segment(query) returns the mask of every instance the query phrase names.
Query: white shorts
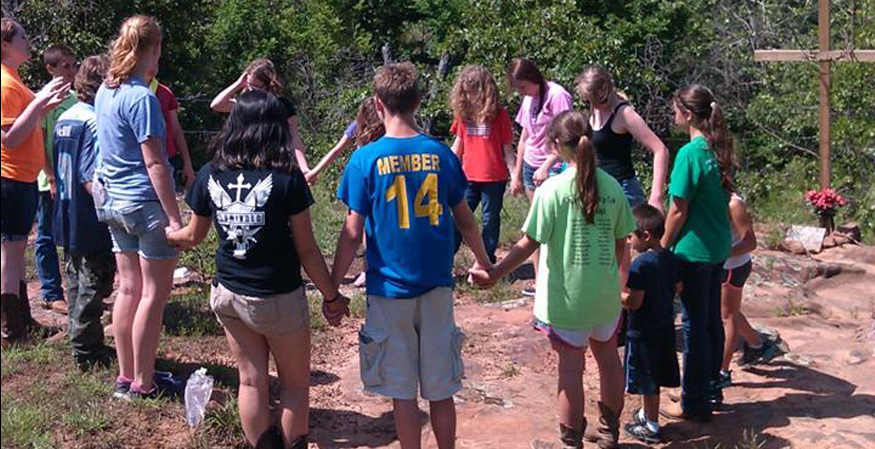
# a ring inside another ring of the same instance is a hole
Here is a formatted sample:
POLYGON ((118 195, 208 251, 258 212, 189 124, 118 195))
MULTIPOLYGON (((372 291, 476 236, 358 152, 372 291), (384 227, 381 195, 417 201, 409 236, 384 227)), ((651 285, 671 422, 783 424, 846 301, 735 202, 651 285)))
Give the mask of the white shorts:
POLYGON ((580 349, 586 348, 590 338, 600 342, 605 342, 612 338, 618 327, 621 315, 618 315, 615 319, 605 324, 593 327, 589 329, 581 330, 561 328, 543 322, 537 319, 533 320, 532 324, 535 329, 543 333, 549 338, 570 347, 580 349))
POLYGON ((366 391, 396 399, 416 400, 418 388, 424 400, 434 401, 447 399, 460 390, 464 369, 461 356, 464 335, 455 323, 453 313, 453 290, 441 286, 413 299, 392 299, 371 295, 367 299, 366 321, 359 334, 361 377, 366 391))

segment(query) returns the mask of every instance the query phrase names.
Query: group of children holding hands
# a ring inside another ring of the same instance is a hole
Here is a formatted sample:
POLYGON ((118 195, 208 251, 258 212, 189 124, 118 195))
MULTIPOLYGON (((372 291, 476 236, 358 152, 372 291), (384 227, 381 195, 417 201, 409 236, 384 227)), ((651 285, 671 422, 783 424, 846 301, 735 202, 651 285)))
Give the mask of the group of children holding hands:
POLYGON ((508 85, 524 97, 515 121, 523 129, 514 158, 512 125, 490 72, 479 65, 463 68, 451 93, 453 147, 422 133, 414 118, 421 99, 416 68, 408 63, 386 65, 375 73, 372 92, 339 142, 312 170, 308 167, 293 104, 281 95, 282 86, 271 61, 257 59, 210 106, 230 115, 209 146, 212 159, 195 174, 175 115, 162 114, 161 83, 151 90, 161 52, 161 29, 154 17, 134 16, 124 22, 108 56, 86 57, 72 81, 77 101, 47 131, 53 138, 52 163, 46 165, 37 121, 64 100, 71 80, 56 79, 34 96, 17 78, 17 67, 30 56, 23 28, 3 18, 3 341, 18 339, 22 331, 19 280, 23 278, 23 250, 36 207, 36 175, 42 167, 54 177, 54 236, 67 257, 70 336, 75 358, 83 366, 110 361, 99 319, 117 269, 119 285, 112 316, 118 363, 117 398, 148 397, 179 390, 181 380, 154 368, 164 306, 169 298, 178 251, 199 244, 213 226, 219 236, 210 306, 223 326, 240 373, 239 408, 246 439, 256 447, 307 448, 310 363, 309 312, 301 266, 323 297, 322 314, 335 327, 349 311, 349 301, 339 289, 362 241, 366 243, 367 316, 359 334, 361 376, 365 390, 392 398, 397 435, 403 448, 421 447, 418 395, 429 401, 431 425, 439 448, 454 448, 456 419, 453 395, 462 388, 464 334, 453 317, 453 259, 463 239, 477 260, 469 272, 472 281, 487 289, 532 256, 536 271, 533 328, 545 334, 558 356, 559 447, 580 448, 585 438, 603 448, 617 447, 625 392, 643 395, 643 407, 623 429, 629 436, 648 443, 659 442, 660 387, 683 387, 678 404, 661 409, 664 415, 706 421, 722 399, 721 388, 730 384, 729 362, 741 335, 745 341, 745 364, 761 359, 769 349, 740 313, 741 292, 756 242, 743 201, 732 193, 733 148, 720 107, 709 89, 696 84, 679 89, 672 101, 676 124, 692 138, 677 154, 669 182, 670 210, 663 216, 662 192, 668 169, 668 151, 614 85, 609 73, 599 65, 585 68, 576 88, 593 115, 573 110, 571 96, 561 85, 546 80, 533 62, 519 58, 508 65, 508 85), (314 238, 309 208, 314 201, 308 186, 352 141, 356 148, 347 163, 336 195, 348 208, 330 270, 314 238), (532 203, 521 237, 502 260, 497 260, 502 202, 509 182, 511 193, 525 192, 532 203), (587 434, 582 379, 586 347, 591 347, 601 378, 598 424, 587 434), (630 159, 633 139, 654 153, 653 186, 647 202, 630 159), (172 142, 180 154, 192 219, 184 225, 176 202, 169 150, 172 142), (272 354, 281 384, 279 426, 271 423, 268 365, 272 354), (674 344, 674 297, 679 294, 683 305, 684 365, 681 377, 674 344), (625 373, 616 349, 625 309, 625 373), (482 232, 471 210, 483 203, 482 232), (632 262, 629 247, 641 254, 632 262))

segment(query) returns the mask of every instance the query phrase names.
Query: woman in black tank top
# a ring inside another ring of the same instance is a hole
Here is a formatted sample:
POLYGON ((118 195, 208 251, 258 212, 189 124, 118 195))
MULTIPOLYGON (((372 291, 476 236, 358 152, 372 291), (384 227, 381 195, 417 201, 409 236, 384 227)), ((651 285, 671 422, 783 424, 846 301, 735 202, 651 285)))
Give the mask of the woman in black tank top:
POLYGON ((653 181, 647 202, 660 210, 663 209, 662 193, 667 175, 668 159, 668 151, 666 147, 615 88, 611 76, 603 67, 595 65, 586 67, 578 79, 577 93, 591 105, 592 113, 590 120, 593 130, 592 141, 596 150, 600 168, 614 177, 621 184, 632 207, 646 201, 633 165, 631 154, 633 138, 654 154, 653 172, 653 181))

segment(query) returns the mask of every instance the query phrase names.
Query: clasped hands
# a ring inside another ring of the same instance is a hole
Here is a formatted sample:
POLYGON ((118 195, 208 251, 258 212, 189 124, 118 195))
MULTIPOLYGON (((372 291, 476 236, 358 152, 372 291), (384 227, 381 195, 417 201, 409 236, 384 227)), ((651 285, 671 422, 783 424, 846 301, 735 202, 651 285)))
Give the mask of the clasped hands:
POLYGON ((348 317, 350 316, 350 308, 349 310, 350 299, 344 295, 338 290, 337 295, 334 299, 323 298, 322 307, 323 316, 330 325, 335 327, 340 326, 344 315, 348 317))
POLYGON ((475 262, 475 264, 468 271, 468 281, 469 283, 477 286, 482 289, 487 289, 493 287, 498 281, 500 277, 495 274, 495 267, 491 264, 485 266, 475 262))

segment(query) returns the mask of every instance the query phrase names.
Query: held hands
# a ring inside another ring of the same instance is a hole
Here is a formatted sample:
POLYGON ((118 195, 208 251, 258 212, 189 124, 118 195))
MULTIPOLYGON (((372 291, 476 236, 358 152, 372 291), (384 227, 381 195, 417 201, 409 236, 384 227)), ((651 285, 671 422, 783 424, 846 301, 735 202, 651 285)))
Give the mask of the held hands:
POLYGON ((305 173, 305 179, 308 185, 308 186, 312 186, 317 182, 318 176, 318 172, 314 169, 310 170, 305 173))
POLYGON ((542 165, 542 166, 535 171, 532 178, 533 182, 536 186, 540 186, 549 176, 549 168, 546 163, 542 165))
POLYGON ((648 204, 652 206, 661 212, 665 212, 663 210, 663 204, 662 199, 660 195, 651 195, 651 196, 648 201, 648 204))
POLYGON ((475 263, 473 267, 469 270, 468 283, 476 285, 480 288, 485 289, 493 287, 497 283, 498 279, 495 275, 493 266, 485 266, 475 263))
POLYGON ((516 197, 524 192, 523 185, 518 176, 512 176, 511 180, 510 189, 510 193, 516 197))
POLYGON ((336 327, 340 325, 344 315, 348 317, 350 316, 349 303, 350 305, 350 299, 342 294, 338 291, 337 295, 333 300, 323 299, 322 309, 323 315, 329 324, 336 327))

